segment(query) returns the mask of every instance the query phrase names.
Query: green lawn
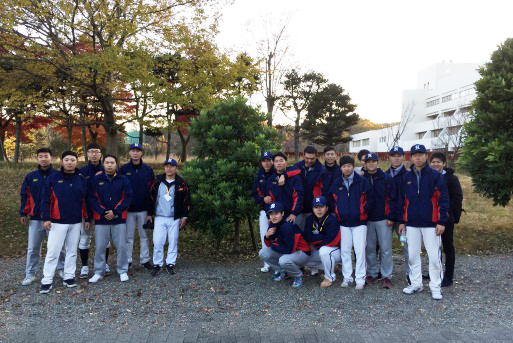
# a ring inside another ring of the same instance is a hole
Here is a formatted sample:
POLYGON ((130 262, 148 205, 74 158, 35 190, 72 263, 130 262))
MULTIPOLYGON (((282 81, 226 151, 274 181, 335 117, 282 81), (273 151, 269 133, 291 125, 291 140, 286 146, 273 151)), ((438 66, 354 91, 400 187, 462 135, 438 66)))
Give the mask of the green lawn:
MULTIPOLYGON (((492 202, 483 198, 472 191, 471 180, 469 176, 459 175, 464 192, 464 210, 460 224, 455 227, 455 244, 458 254, 479 254, 504 253, 513 251, 513 204, 504 208, 492 206, 492 202)), ((0 188, 3 194, 0 200, 0 228, 2 235, 0 241, 0 257, 16 257, 25 255, 27 236, 27 230, 19 222, 18 212, 19 208, 19 188, 23 180, 24 175, 36 166, 32 163, 23 163, 19 165, 0 163, 0 188)), ((198 229, 189 227, 180 237, 180 252, 182 256, 215 259, 234 258, 229 253, 230 248, 229 237, 221 243, 219 251, 216 250, 213 239, 198 229)), ((257 255, 252 249, 248 228, 242 228, 241 249, 243 253, 239 258, 249 258, 257 255)), ((394 238, 394 247, 399 248, 398 240, 394 238)), ((161 166, 153 165, 159 170, 155 172, 161 172, 161 166)), ((257 222, 254 226, 258 231, 257 222)), ((257 238, 259 233, 255 232, 257 238)))

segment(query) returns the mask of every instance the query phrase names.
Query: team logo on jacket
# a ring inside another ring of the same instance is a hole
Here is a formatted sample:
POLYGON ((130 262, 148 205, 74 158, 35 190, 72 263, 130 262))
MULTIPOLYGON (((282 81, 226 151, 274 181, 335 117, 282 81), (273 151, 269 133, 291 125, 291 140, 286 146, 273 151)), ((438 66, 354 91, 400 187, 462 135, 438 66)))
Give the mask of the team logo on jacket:
POLYGON ((258 182, 263 183, 265 181, 262 179, 258 182))
POLYGON ((343 190, 343 187, 341 187, 337 188, 341 191, 343 190))
POLYGON ((35 178, 34 177, 33 182, 37 182, 38 180, 38 178, 35 178))
POLYGON ((412 181, 408 181, 407 183, 408 185, 412 184, 412 181))
POLYGON ((127 172, 126 175, 129 175, 127 176, 131 175, 131 172, 127 172))
POLYGON ((63 183, 65 181, 61 180, 56 181, 59 183, 63 183))
POLYGON ((103 186, 104 184, 104 182, 99 182, 98 184, 99 186, 103 186))

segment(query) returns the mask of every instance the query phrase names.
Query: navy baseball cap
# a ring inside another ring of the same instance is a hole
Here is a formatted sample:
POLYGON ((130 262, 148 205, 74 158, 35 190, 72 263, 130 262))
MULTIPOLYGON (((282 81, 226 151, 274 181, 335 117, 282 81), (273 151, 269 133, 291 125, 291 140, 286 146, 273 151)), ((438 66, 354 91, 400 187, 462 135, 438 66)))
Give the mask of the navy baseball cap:
POLYGON ((142 144, 136 143, 132 143, 129 148, 129 150, 136 149, 138 149, 142 151, 143 149, 143 148, 142 144))
POLYGON ((416 153, 426 153, 427 151, 425 146, 421 144, 416 144, 411 147, 411 151, 410 151, 412 155, 416 153))
POLYGON ((167 159, 164 163, 164 166, 169 164, 173 166, 178 166, 178 164, 176 160, 172 158, 167 159))
POLYGON ((275 203, 271 203, 267 211, 267 213, 276 212, 283 212, 284 210, 284 208, 282 204, 278 202, 273 202, 275 203))
POLYGON ((365 156, 365 161, 372 160, 377 161, 379 160, 377 154, 375 153, 370 153, 365 156))
POLYGON ((327 205, 327 201, 325 197, 323 196, 317 196, 319 197, 314 197, 312 204, 312 207, 322 206, 326 206, 327 205))
POLYGON ((402 147, 398 146, 394 146, 389 152, 389 156, 390 155, 398 154, 402 156, 404 155, 404 151, 402 147))
POLYGON ((273 159, 273 156, 271 152, 265 151, 266 152, 262 152, 260 160, 268 159, 271 160, 273 159))

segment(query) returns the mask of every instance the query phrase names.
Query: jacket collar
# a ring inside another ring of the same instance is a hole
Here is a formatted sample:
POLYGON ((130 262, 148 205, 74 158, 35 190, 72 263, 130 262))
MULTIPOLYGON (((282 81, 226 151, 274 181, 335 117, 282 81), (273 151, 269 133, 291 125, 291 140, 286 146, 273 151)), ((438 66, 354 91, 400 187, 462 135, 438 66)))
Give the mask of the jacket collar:
POLYGON ((142 167, 144 163, 142 157, 140 160, 140 163, 138 164, 137 165, 132 162, 132 159, 130 159, 129 163, 131 166, 131 167, 135 169, 142 168, 142 167))
POLYGON ((382 178, 386 175, 385 174, 381 169, 382 168, 378 168, 376 172, 377 173, 371 174, 366 170, 364 170, 364 175, 367 177, 374 176, 375 180, 377 178, 382 178))
POLYGON ((65 172, 63 167, 61 165, 60 171, 63 175, 68 176, 74 176, 79 174, 79 171, 76 167, 73 173, 67 173, 65 172))

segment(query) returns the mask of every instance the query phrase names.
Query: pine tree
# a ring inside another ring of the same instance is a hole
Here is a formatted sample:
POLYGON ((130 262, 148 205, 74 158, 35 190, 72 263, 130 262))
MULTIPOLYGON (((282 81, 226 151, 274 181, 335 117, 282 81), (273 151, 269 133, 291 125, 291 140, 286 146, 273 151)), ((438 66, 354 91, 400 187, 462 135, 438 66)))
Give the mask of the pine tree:
POLYGON ((188 163, 184 171, 184 175, 191 187, 192 207, 192 212, 190 216, 194 226, 213 233, 218 242, 229 233, 233 233, 233 242, 232 251, 236 253, 240 252, 240 232, 241 224, 247 220, 256 218, 255 204, 251 196, 251 187, 258 165, 261 151, 275 150, 279 148, 280 136, 277 131, 261 124, 266 120, 266 116, 255 109, 247 105, 245 100, 238 98, 219 103, 209 110, 204 111, 191 123, 191 134, 198 141, 194 152, 198 158, 188 163))
POLYGON ((307 114, 302 126, 303 136, 313 142, 322 145, 326 145, 335 146, 341 143, 345 143, 351 140, 348 130, 350 127, 358 123, 359 117, 355 112, 356 105, 351 104, 351 98, 346 94, 341 86, 334 84, 328 84, 319 92, 313 96, 307 108, 307 114))
POLYGON ((474 102, 474 110, 469 122, 464 125, 465 143, 461 157, 458 164, 470 173, 475 190, 488 198, 493 199, 495 205, 505 206, 510 201, 513 190, 513 139, 513 39, 509 38, 491 55, 491 61, 483 66, 479 71, 482 78, 476 82, 476 88, 477 96, 474 102))

